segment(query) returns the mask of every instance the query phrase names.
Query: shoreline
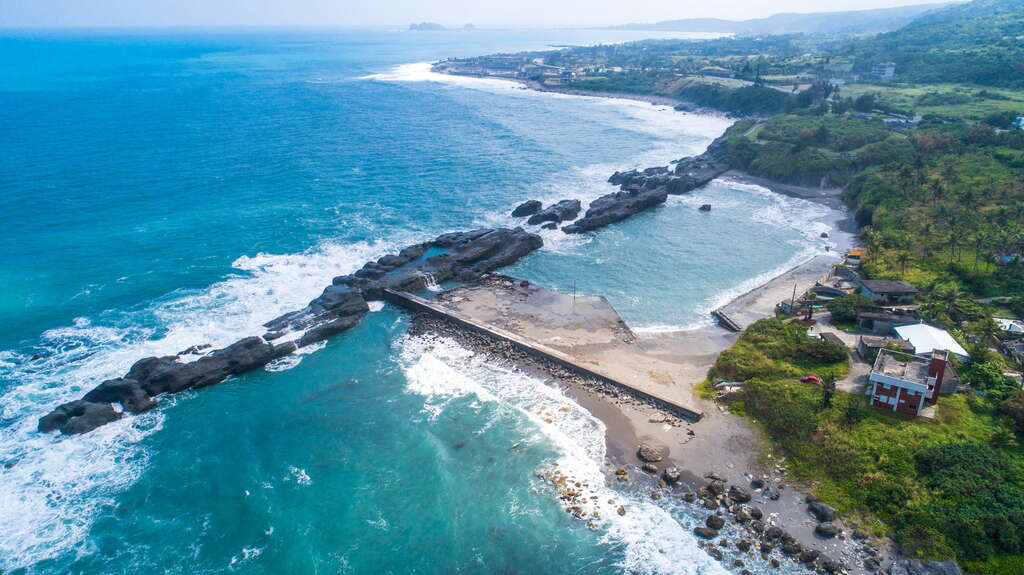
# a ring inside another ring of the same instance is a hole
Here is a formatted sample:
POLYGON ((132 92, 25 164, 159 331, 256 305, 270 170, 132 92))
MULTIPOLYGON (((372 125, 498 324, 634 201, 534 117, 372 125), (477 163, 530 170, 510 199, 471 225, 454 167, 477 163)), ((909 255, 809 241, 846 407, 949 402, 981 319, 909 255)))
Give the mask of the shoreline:
MULTIPOLYGON (((605 424, 606 458, 615 466, 629 466, 641 474, 645 464, 638 456, 638 445, 655 447, 663 457, 651 475, 654 483, 665 468, 676 467, 682 472, 681 485, 695 492, 716 479, 747 489, 755 479, 776 490, 778 497, 765 497, 765 491, 754 489, 752 503, 764 511, 766 525, 781 525, 804 549, 813 549, 844 563, 846 573, 872 573, 863 566, 865 557, 876 556, 884 569, 896 558, 896 551, 888 539, 874 540, 869 555, 867 544, 848 537, 825 539, 813 534, 817 523, 807 510, 808 486, 787 484, 784 459, 774 454, 759 429, 743 417, 730 413, 714 401, 692 395, 706 416, 692 424, 661 409, 593 385, 581 384, 579 376, 556 371, 530 358, 516 358, 483 346, 480 350, 548 380, 605 424)), ((780 183, 732 169, 717 178, 754 185, 782 195, 814 202, 841 213, 842 217, 829 222, 831 237, 835 231, 851 235, 837 243, 834 255, 816 254, 738 295, 719 307, 745 326, 763 317, 773 317, 776 304, 813 286, 854 242, 857 226, 842 200, 842 189, 809 187, 780 183)), ((704 381, 719 354, 733 344, 739 336, 715 324, 675 331, 638 333, 637 343, 660 358, 680 365, 688 380, 679 384, 695 386, 704 381)), ((683 102, 670 98, 554 89, 532 82, 509 79, 531 89, 543 92, 650 102, 657 105, 676 105, 683 102)), ((849 535, 855 527, 840 520, 849 535)), ((709 111, 713 115, 724 116, 720 111, 709 111)), ((706 113, 702 110, 691 110, 687 113, 706 113)))

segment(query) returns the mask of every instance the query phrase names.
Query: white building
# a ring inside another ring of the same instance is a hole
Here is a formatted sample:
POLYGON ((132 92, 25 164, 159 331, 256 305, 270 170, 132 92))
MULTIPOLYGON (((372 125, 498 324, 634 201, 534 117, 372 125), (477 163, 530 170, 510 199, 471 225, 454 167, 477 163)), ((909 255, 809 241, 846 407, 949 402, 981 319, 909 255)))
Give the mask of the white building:
POLYGON ((914 348, 914 354, 919 355, 929 354, 934 350, 945 350, 963 360, 969 359, 969 354, 948 332, 926 324, 921 323, 909 325, 899 326, 893 328, 899 337, 908 341, 914 348))

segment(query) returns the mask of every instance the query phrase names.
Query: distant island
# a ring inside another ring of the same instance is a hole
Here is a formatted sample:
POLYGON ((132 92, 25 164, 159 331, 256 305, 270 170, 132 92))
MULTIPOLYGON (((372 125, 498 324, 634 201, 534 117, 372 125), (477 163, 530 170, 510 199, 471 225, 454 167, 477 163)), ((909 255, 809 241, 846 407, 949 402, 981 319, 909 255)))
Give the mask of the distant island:
POLYGON ((440 24, 435 22, 423 22, 419 23, 414 23, 410 24, 408 29, 411 31, 443 31, 447 29, 447 28, 440 24))
MULTIPOLYGON (((410 24, 408 30, 413 31, 442 31, 455 30, 446 27, 441 24, 434 22, 422 22, 418 23, 414 23, 410 24)), ((466 31, 471 31, 477 29, 475 25, 471 23, 467 23, 460 29, 466 31)))

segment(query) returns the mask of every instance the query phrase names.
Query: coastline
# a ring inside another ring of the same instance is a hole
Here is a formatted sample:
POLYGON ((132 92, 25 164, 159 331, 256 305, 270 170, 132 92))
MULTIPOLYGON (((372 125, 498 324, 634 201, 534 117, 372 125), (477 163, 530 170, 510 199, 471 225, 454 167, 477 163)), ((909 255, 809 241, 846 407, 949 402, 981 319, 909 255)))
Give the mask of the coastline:
MULTIPOLYGON (((885 569, 897 555, 889 539, 874 540, 869 544, 845 536, 827 540, 814 534, 817 523, 807 510, 808 487, 787 484, 784 460, 772 452, 761 432, 743 417, 730 413, 716 403, 693 394, 705 416, 697 423, 683 421, 657 407, 581 382, 579 378, 524 357, 513 358, 477 341, 462 341, 496 359, 510 361, 525 371, 549 379, 605 424, 607 457, 611 465, 631 467, 643 480, 645 463, 638 456, 638 445, 654 447, 664 457, 650 474, 649 483, 655 483, 663 469, 674 467, 682 471, 680 485, 694 492, 708 485, 713 478, 744 488, 751 488, 751 480, 759 480, 777 490, 778 498, 768 498, 762 490, 754 489, 752 504, 764 510, 765 524, 782 526, 804 549, 813 549, 844 564, 845 572, 857 574, 874 572, 863 568, 863 560, 869 555, 876 557, 885 569)), ((718 355, 734 343, 738 336, 714 324, 685 330, 639 333, 636 343, 663 360, 677 364, 688 380, 677 384, 695 386, 705 380, 718 355)), ((817 254, 738 295, 719 307, 744 326, 764 317, 773 317, 776 304, 812 287, 840 259, 836 256, 852 246, 839 243, 834 255, 817 254)), ((835 231, 856 234, 856 223, 846 210, 841 189, 808 187, 781 183, 731 169, 717 178, 762 187, 772 192, 821 204, 845 215, 830 224, 835 231)), ((665 97, 591 92, 547 87, 534 82, 509 79, 536 91, 650 102, 657 105, 677 105, 684 102, 665 97)), ((848 533, 856 528, 839 520, 848 533)), ((702 110, 687 110, 692 113, 706 113, 702 110)), ((707 111, 723 117, 720 111, 707 111)))

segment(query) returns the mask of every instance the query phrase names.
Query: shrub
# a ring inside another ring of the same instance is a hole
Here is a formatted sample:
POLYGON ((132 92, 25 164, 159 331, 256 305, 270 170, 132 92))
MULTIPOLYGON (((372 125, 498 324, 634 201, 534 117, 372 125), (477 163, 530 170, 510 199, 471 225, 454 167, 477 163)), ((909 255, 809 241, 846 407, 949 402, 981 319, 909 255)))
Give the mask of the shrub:
POLYGON ((871 299, 863 295, 859 294, 853 294, 834 299, 826 304, 827 309, 831 312, 833 319, 842 322, 851 322, 857 320, 857 307, 864 307, 874 305, 871 299))

